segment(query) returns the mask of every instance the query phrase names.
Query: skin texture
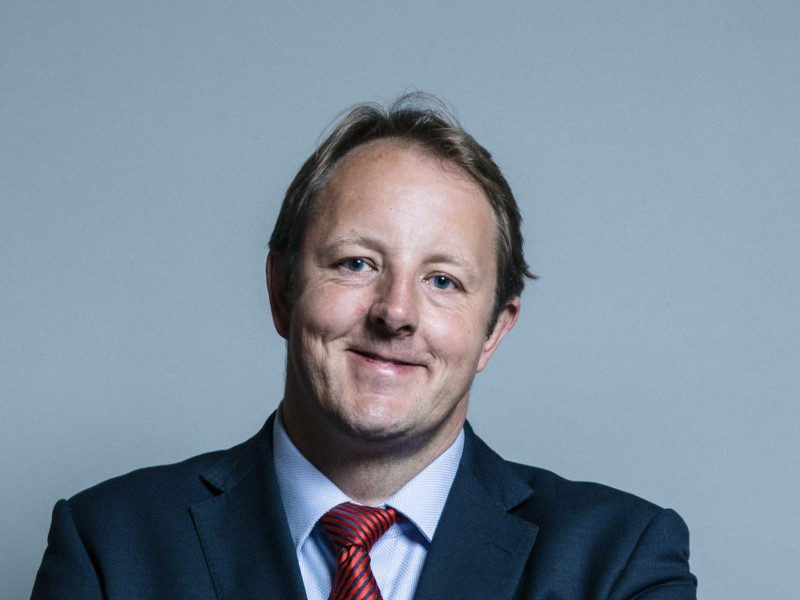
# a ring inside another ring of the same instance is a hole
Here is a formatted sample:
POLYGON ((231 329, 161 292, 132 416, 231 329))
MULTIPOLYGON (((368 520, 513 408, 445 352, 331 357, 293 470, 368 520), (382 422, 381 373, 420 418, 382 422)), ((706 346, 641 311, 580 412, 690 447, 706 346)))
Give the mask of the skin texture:
POLYGON ((269 255, 268 284, 275 327, 288 343, 287 378, 282 412, 288 433, 304 455, 353 499, 373 504, 385 500, 445 450, 457 436, 465 420, 472 380, 486 365, 505 334, 514 326, 519 310, 518 297, 504 305, 493 331, 487 336, 496 280, 495 225, 491 208, 479 187, 462 172, 396 140, 380 140, 356 148, 338 164, 319 201, 319 207, 307 231, 298 260, 294 289, 290 300, 280 256, 269 255))

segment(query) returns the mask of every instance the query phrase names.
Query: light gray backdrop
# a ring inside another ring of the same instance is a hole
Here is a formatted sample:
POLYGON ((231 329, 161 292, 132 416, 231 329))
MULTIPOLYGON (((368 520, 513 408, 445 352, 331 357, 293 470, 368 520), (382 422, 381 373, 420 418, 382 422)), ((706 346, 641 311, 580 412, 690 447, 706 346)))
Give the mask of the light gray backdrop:
POLYGON ((255 432, 281 397, 284 350, 269 317, 263 274, 265 247, 283 192, 325 125, 340 109, 360 100, 384 101, 407 89, 430 90, 454 104, 465 126, 495 154, 523 206, 528 255, 541 280, 525 292, 521 322, 475 387, 470 417, 477 431, 505 457, 550 468, 570 478, 602 481, 679 510, 692 531, 692 563, 703 598, 791 598, 800 586, 799 302, 800 284, 800 3, 779 1, 483 2, 118 1, 76 2, 0 2, 0 369, 0 564, 2 597, 27 597, 45 545, 53 502, 116 474, 236 443, 255 432))

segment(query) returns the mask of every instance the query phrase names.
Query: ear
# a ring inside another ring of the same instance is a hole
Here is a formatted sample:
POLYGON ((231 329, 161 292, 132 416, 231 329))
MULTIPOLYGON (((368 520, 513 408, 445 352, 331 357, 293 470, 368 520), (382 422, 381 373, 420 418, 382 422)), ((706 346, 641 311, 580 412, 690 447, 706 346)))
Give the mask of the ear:
POLYGON ((274 326, 278 334, 286 340, 289 336, 290 310, 288 296, 287 277, 284 258, 271 252, 267 256, 266 271, 267 287, 274 326))
POLYGON ((485 341, 480 355, 477 372, 481 372, 488 364, 489 360, 505 336, 513 327, 517 321, 521 305, 519 297, 515 296, 507 302, 502 308, 492 331, 485 341))

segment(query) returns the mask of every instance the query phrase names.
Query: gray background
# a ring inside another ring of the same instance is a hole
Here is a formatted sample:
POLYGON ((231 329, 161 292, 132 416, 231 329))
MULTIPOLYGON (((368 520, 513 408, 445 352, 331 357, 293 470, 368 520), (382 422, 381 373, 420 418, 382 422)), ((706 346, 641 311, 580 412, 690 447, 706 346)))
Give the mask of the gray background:
POLYGON ((453 103, 466 127, 495 154, 523 206, 528 255, 541 280, 525 291, 521 321, 475 386, 470 417, 478 432, 505 457, 550 468, 570 478, 602 481, 679 510, 692 531, 692 563, 704 598, 791 598, 800 589, 798 400, 800 356, 800 176, 800 4, 793 2, 254 2, 5 2, 0 3, 0 337, 1 595, 26 597, 42 555, 53 502, 113 475, 236 443, 255 432, 281 396, 284 349, 269 320, 263 273, 266 243, 284 190, 326 124, 341 109, 360 100, 384 101, 407 89, 430 90, 453 103))

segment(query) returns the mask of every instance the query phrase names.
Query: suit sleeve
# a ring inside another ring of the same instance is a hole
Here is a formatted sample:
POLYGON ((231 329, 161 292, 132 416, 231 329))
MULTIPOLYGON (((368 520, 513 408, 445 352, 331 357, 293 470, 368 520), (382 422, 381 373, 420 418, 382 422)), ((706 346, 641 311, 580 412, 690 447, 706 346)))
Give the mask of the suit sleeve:
POLYGON ((67 501, 62 499, 54 507, 51 526, 48 536, 48 544, 34 584, 31 600, 56 600, 65 599, 99 600, 103 598, 100 582, 90 556, 80 536, 67 501))
POLYGON ((689 571, 689 534, 687 526, 678 514, 672 510, 667 509, 659 512, 650 520, 642 532, 610 595, 613 600, 696 600, 697 580, 689 571))

